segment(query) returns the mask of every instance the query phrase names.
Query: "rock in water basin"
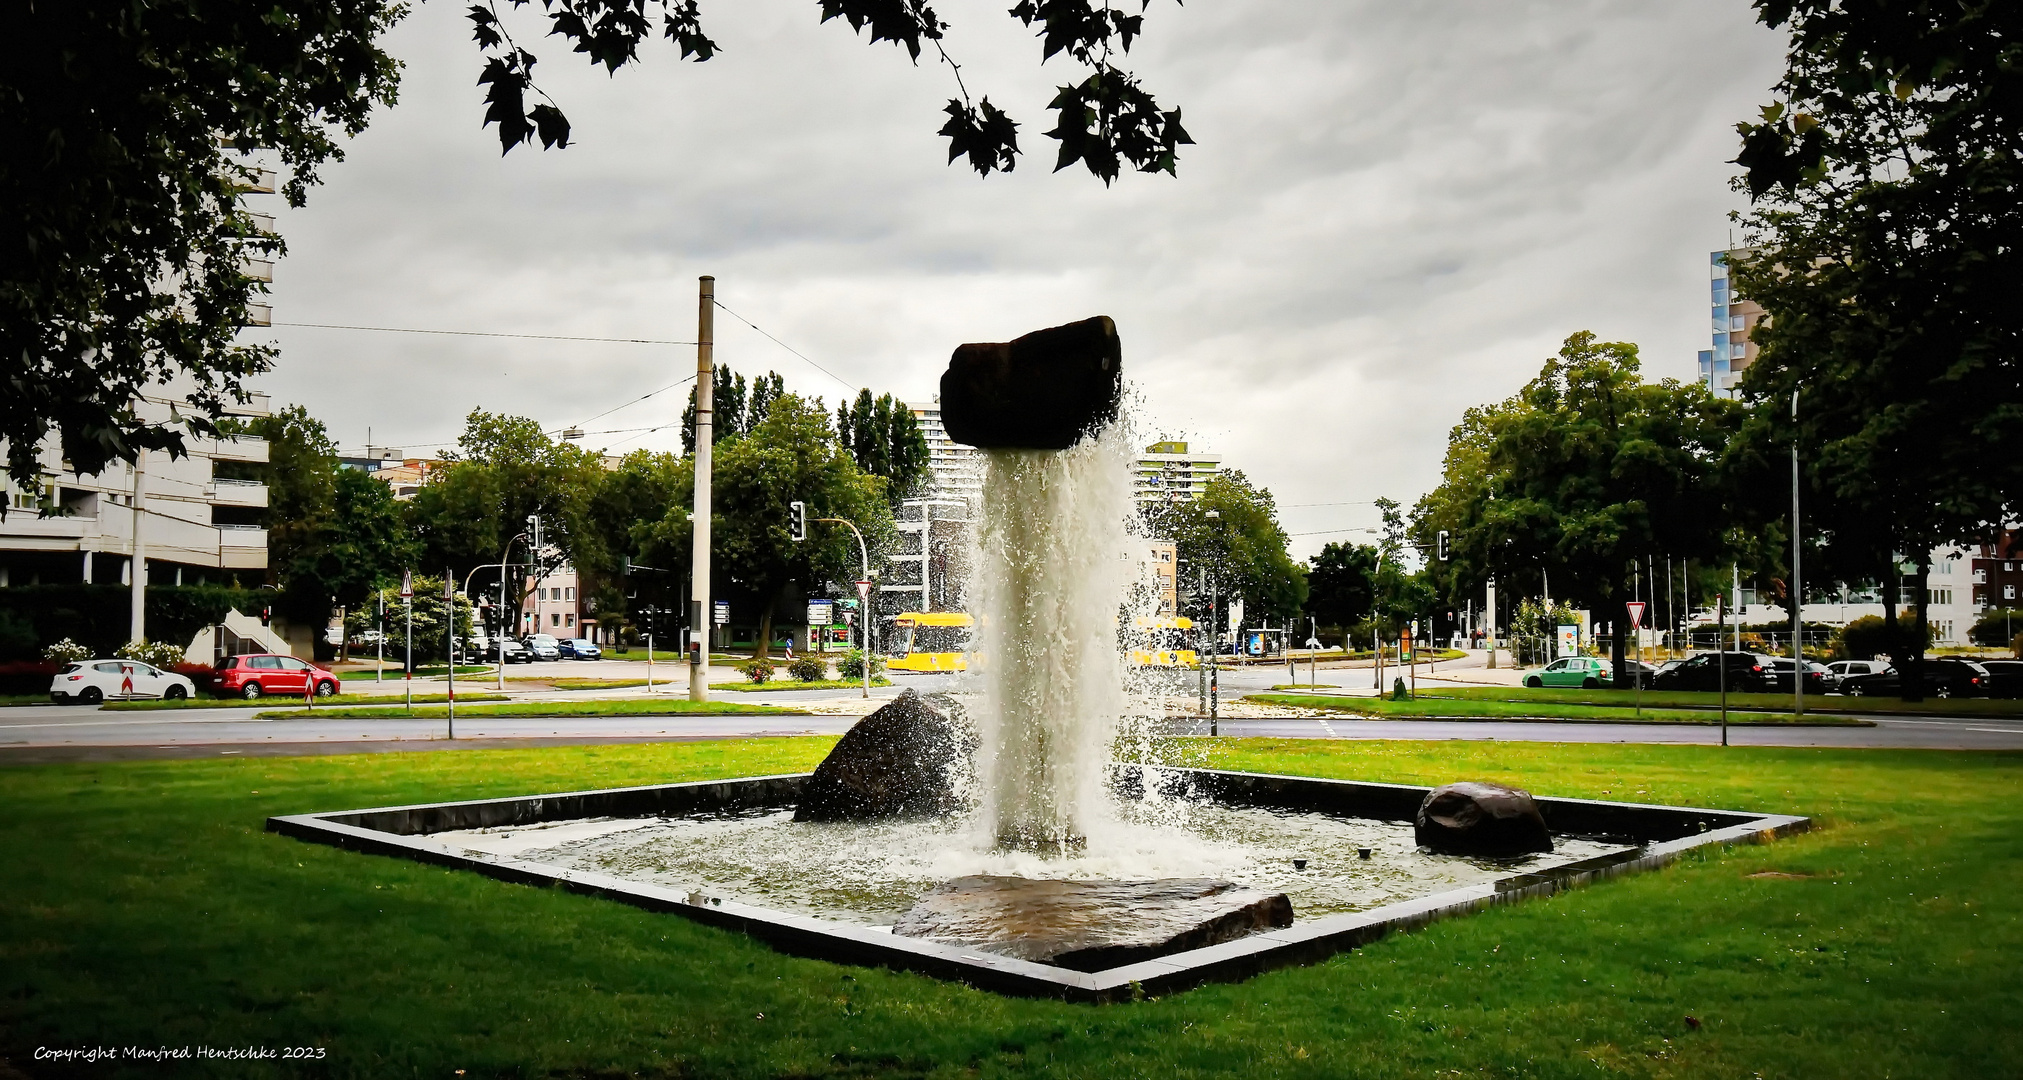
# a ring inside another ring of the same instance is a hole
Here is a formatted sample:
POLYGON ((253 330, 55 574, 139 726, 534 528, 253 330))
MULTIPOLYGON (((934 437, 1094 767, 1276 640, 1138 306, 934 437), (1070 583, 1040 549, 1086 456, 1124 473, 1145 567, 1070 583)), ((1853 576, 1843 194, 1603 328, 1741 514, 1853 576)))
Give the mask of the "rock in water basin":
POLYGON ((799 822, 867 821, 951 813, 962 805, 954 784, 967 747, 946 718, 910 688, 893 701, 860 720, 843 737, 808 780, 794 818, 799 822))
POLYGON ((1422 803, 1415 820, 1415 842, 1439 853, 1504 857, 1553 851, 1552 839, 1532 795, 1526 791, 1489 783, 1459 782, 1432 790, 1422 803))
POLYGON ((1117 417, 1122 390, 1120 342, 1113 321, 1105 315, 1027 334, 1007 343, 963 344, 956 349, 941 380, 941 411, 944 428, 951 440, 976 447, 1064 450, 1117 417))
POLYGON ((1260 930, 1291 925, 1294 916, 1289 897, 1206 877, 1144 881, 1035 879, 980 875, 954 879, 928 892, 895 924, 894 933, 1082 971, 1097 971, 1232 940, 1260 930))

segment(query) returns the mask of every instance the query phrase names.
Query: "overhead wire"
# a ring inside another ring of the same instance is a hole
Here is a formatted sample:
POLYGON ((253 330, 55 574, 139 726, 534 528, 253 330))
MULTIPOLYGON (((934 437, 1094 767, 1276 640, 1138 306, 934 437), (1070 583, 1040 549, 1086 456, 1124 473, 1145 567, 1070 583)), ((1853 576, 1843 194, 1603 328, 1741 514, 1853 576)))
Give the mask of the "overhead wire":
POLYGON ((698 342, 655 339, 641 339, 570 335, 552 335, 415 328, 383 327, 357 325, 274 322, 272 326, 304 327, 378 332, 543 340, 662 345, 696 345, 698 342))
POLYGON ((744 317, 726 306, 719 300, 713 300, 715 306, 802 360, 849 390, 855 390, 860 388, 845 380, 744 317))

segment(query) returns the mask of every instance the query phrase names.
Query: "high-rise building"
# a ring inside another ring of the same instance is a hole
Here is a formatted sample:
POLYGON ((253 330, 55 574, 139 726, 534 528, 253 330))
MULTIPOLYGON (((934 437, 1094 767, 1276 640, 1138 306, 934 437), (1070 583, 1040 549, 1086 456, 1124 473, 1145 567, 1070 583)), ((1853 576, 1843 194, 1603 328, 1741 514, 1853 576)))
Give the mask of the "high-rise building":
POLYGON ((1221 456, 1202 452, 1191 452, 1186 441, 1163 441, 1149 445, 1136 462, 1133 493, 1138 502, 1175 501, 1199 497, 1208 482, 1221 468, 1221 456))
POLYGON ((978 507, 982 489, 981 460, 976 448, 955 442, 948 436, 942 421, 939 399, 938 395, 930 402, 907 402, 904 406, 912 412, 928 446, 932 497, 963 500, 973 507, 978 507))
POLYGON ((1712 349, 1698 352, 1699 380, 1718 396, 1733 397, 1742 373, 1755 361, 1757 347, 1751 338, 1751 331, 1764 317, 1764 310, 1753 301, 1736 294, 1729 273, 1731 259, 1749 254, 1746 249, 1710 252, 1710 322, 1712 334, 1712 349))

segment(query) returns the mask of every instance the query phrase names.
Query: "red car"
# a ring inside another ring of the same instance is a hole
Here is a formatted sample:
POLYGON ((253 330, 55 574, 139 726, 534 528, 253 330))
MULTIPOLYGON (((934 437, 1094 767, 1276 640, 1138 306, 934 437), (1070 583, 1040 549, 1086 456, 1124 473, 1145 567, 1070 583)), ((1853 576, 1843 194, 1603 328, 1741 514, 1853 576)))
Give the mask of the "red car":
POLYGON ((215 694, 255 699, 268 695, 306 697, 313 680, 315 696, 328 697, 337 693, 340 686, 339 678, 330 671, 285 654, 242 654, 224 658, 214 670, 209 680, 210 688, 215 694))

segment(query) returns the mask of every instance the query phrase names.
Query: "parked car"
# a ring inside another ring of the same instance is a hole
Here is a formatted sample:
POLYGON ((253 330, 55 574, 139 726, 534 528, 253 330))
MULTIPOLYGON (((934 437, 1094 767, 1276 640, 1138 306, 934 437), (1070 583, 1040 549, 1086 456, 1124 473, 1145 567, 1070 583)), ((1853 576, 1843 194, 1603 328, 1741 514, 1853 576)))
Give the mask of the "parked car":
MULTIPOLYGON (((1953 657, 1930 657, 1924 664, 1925 694, 1930 697, 1942 698, 1987 696, 1994 680, 1981 664, 1953 657)), ((1843 679, 1841 692, 1850 696, 1901 696, 1903 689, 1901 672, 1892 666, 1882 672, 1843 679)))
POLYGON ((1639 685, 1648 688, 1653 686, 1656 674, 1661 670, 1660 666, 1631 658, 1624 661, 1621 675, 1616 681, 1616 685, 1621 688, 1632 689, 1639 685))
POLYGON ((194 696, 196 685, 185 676, 161 670, 140 661, 114 659, 73 662, 55 675, 49 693, 55 703, 96 704, 105 700, 182 699, 194 696))
POLYGON ((1874 660, 1860 661, 1835 661, 1826 666, 1843 683, 1850 677, 1884 673, 1890 669, 1890 664, 1884 661, 1874 660))
POLYGON ((558 644, 559 656, 564 659, 595 660, 601 658, 601 651, 597 645, 588 639, 574 638, 561 640, 558 644))
POLYGON ((505 663, 530 663, 534 658, 533 653, 519 642, 505 637, 495 644, 494 649, 488 655, 486 659, 501 660, 505 663), (502 648, 503 654, 499 653, 502 648))
POLYGON ((1992 681, 1988 688, 1989 696, 2004 698, 2023 697, 2023 660, 1996 659, 1979 661, 1980 665, 1987 671, 1992 681))
POLYGON ((1732 692, 1766 692, 1774 690, 1775 684, 1769 668, 1774 659, 1766 655, 1742 652, 1709 653, 1696 654, 1671 669, 1661 671, 1654 683, 1655 690, 1719 691, 1722 687, 1724 662, 1726 669, 1726 688, 1732 692))
MULTIPOLYGON (((1823 694, 1835 692, 1839 689, 1840 678, 1824 665, 1806 660, 1804 689, 1809 694, 1823 694)), ((1772 658, 1770 669, 1777 692, 1794 693, 1793 680, 1794 661, 1789 658, 1772 658)))
POLYGON ((329 670, 285 654, 243 654, 224 658, 212 672, 209 689, 220 696, 256 699, 266 695, 305 697, 313 684, 316 697, 328 697, 337 693, 340 687, 338 677, 329 670))
POLYGON ((1613 684, 1606 664, 1598 658, 1578 656, 1560 658, 1539 671, 1527 675, 1522 682, 1529 687, 1576 687, 1594 689, 1613 684))
POLYGON ((534 660, 558 660, 561 656, 558 638, 545 634, 532 634, 523 639, 522 644, 530 653, 534 660))

